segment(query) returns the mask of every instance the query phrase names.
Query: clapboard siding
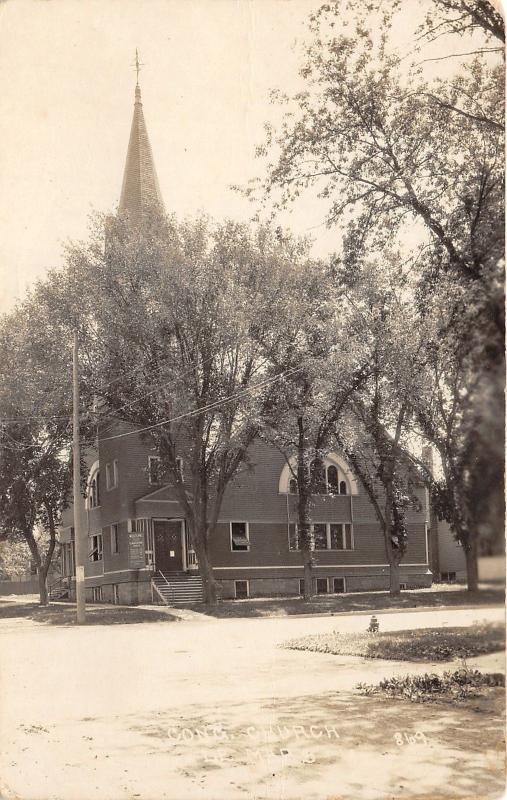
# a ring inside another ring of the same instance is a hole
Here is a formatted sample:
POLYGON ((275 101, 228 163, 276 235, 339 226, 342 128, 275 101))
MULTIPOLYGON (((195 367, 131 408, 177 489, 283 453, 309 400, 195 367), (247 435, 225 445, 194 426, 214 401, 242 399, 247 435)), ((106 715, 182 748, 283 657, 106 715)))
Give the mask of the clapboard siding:
MULTIPOLYGON (((219 516, 220 521, 211 543, 210 551, 212 563, 218 570, 217 576, 221 577, 220 568, 225 566, 228 578, 243 576, 248 568, 267 569, 272 579, 277 575, 298 575, 302 565, 301 553, 289 551, 287 522, 297 522, 297 497, 279 493, 279 479, 286 462, 278 450, 260 441, 254 443, 249 450, 249 462, 234 479, 226 490, 219 516), (248 521, 251 545, 249 552, 232 552, 230 546, 229 521, 248 521)), ((137 434, 112 439, 106 438, 134 430, 124 423, 115 423, 102 433, 98 453, 90 451, 87 457, 88 467, 100 456, 100 508, 86 511, 82 501, 81 514, 87 532, 103 529, 103 561, 87 564, 86 575, 93 576, 129 569, 127 519, 135 517, 183 517, 182 509, 176 501, 175 489, 169 484, 161 488, 149 484, 148 476, 148 456, 156 453, 149 440, 137 434), (106 488, 106 465, 116 459, 118 463, 118 486, 110 490, 106 488), (113 522, 119 525, 119 554, 111 553, 110 526, 113 522)), ((378 575, 384 572, 386 560, 383 536, 372 504, 362 484, 358 481, 358 494, 312 497, 311 517, 314 522, 347 522, 353 524, 354 549, 350 551, 315 551, 316 570, 340 569, 338 574, 346 574, 348 566, 357 572, 370 565, 378 575)), ((423 507, 408 510, 409 546, 403 563, 424 564, 426 560, 425 523, 426 515, 425 493, 423 488, 417 491, 423 507)), ((67 526, 72 525, 72 508, 65 512, 64 519, 67 526)), ((183 445, 179 451, 184 460, 184 471, 189 478, 183 445)))

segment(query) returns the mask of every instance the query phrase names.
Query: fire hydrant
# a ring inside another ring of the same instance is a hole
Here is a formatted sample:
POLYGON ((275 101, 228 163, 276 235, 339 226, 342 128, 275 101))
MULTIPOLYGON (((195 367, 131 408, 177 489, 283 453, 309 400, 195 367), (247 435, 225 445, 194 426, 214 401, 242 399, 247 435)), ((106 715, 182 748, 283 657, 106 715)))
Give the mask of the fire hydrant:
POLYGON ((379 630, 379 623, 376 617, 377 616, 372 616, 370 622, 367 632, 374 633, 378 632, 379 630))

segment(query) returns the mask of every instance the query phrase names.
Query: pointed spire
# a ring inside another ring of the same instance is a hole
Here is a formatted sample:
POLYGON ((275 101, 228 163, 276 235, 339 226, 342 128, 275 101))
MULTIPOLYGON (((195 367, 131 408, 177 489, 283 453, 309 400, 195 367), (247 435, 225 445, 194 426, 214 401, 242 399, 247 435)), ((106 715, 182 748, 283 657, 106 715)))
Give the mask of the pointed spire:
POLYGON ((144 118, 139 81, 139 72, 141 66, 136 48, 136 59, 135 64, 137 80, 135 90, 135 103, 120 200, 119 207, 119 213, 127 212, 132 220, 139 221, 143 210, 156 204, 163 210, 163 202, 157 178, 150 144, 144 118))

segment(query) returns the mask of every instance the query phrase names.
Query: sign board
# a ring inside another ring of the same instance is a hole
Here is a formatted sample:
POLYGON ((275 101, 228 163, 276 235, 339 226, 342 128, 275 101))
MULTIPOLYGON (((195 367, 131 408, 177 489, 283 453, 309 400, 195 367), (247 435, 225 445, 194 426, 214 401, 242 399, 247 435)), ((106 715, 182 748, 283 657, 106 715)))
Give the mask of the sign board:
POLYGON ((140 568, 145 566, 145 555, 144 536, 142 532, 130 532, 128 542, 129 564, 129 568, 140 568))

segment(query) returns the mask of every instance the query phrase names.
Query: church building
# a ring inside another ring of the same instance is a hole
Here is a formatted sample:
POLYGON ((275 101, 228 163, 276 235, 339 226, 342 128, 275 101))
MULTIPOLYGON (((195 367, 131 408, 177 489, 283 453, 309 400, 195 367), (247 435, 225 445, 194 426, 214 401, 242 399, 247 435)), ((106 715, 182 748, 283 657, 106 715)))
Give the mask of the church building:
MULTIPOLYGON (((172 604, 202 601, 202 583, 196 556, 189 540, 184 515, 173 486, 162 477, 158 455, 139 434, 102 439, 99 432, 97 451, 89 457, 86 495, 78 512, 89 542, 85 576, 87 601, 131 604, 155 602, 172 604)), ((302 593, 303 563, 297 532, 297 504, 291 472, 282 455, 274 448, 258 440, 248 450, 252 468, 236 476, 226 491, 210 554, 220 596, 225 599, 280 596, 296 596, 302 593)), ((316 594, 331 594, 389 588, 389 572, 382 533, 367 493, 340 453, 328 453, 323 466, 324 474, 320 493, 313 498, 312 527, 315 552, 314 587, 316 594)), ((137 83, 132 124, 118 211, 137 221, 145 205, 163 204, 143 112, 140 87, 137 83)), ((429 516, 427 492, 422 484, 417 490, 421 508, 408 511, 409 545, 401 567, 402 589, 429 586, 432 581, 428 552, 429 516)), ((75 598, 73 507, 64 512, 60 534, 63 576, 60 589, 75 598)), ((180 471, 184 481, 186 464, 181 459, 180 471)))

